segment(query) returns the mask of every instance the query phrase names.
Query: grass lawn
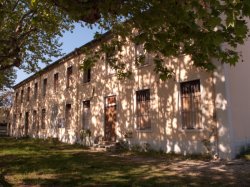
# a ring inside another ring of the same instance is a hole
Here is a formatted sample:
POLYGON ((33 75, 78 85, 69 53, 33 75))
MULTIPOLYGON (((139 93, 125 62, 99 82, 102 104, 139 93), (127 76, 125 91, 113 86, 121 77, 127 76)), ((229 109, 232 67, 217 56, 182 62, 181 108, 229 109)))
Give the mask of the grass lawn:
POLYGON ((166 155, 157 156, 141 155, 136 155, 131 153, 115 154, 100 152, 95 152, 84 149, 78 145, 71 145, 60 143, 55 143, 47 141, 35 139, 21 139, 17 140, 12 138, 0 138, 0 186, 20 186, 24 185, 33 186, 209 186, 213 185, 220 186, 233 186, 236 184, 249 184, 250 174, 248 173, 233 172, 227 173, 227 167, 223 173, 223 168, 220 163, 216 165, 212 165, 207 161, 188 159, 166 155))

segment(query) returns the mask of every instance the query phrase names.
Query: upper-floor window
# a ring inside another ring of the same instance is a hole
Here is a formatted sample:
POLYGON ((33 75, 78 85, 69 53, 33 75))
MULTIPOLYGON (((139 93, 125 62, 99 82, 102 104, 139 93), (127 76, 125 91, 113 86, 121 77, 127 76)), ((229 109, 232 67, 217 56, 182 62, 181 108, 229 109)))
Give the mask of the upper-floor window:
POLYGON ((16 104, 18 101, 19 92, 17 90, 15 100, 16 104))
POLYGON ((115 65, 116 61, 115 63, 115 52, 113 51, 109 51, 111 52, 106 52, 105 55, 105 62, 106 74, 108 75, 115 74, 116 70, 115 72, 114 66, 113 68, 112 65, 115 65))
POLYGON ((150 62, 150 56, 148 52, 144 49, 144 45, 142 44, 138 44, 140 45, 135 45, 135 61, 137 66, 140 67, 148 65, 150 62))
POLYGON ((59 87, 59 73, 55 73, 54 76, 54 92, 57 92, 59 87))
POLYGON ((83 83, 86 83, 91 81, 91 68, 84 70, 83 75, 83 83))
POLYGON ((43 79, 43 84, 42 95, 45 96, 46 96, 47 88, 47 78, 43 79))
POLYGON ((30 87, 28 87, 27 90, 27 101, 31 100, 30 99, 30 87))
POLYGON ((21 90, 21 94, 20 98, 21 96, 20 100, 21 98, 21 103, 23 103, 23 100, 24 90, 21 90))
POLYGON ((181 94, 182 118, 182 127, 185 129, 197 129, 201 128, 201 101, 200 84, 200 80, 192 80, 194 81, 182 82, 180 85, 181 94))
POLYGON ((152 129, 151 128, 150 110, 150 89, 146 89, 142 90, 136 91, 136 107, 137 125, 137 129, 142 130, 152 129))
POLYGON ((34 85, 34 99, 37 99, 38 89, 38 85, 37 81, 34 85))
POLYGON ((68 88, 72 86, 73 82, 73 67, 71 66, 67 68, 67 74, 66 87, 68 88))

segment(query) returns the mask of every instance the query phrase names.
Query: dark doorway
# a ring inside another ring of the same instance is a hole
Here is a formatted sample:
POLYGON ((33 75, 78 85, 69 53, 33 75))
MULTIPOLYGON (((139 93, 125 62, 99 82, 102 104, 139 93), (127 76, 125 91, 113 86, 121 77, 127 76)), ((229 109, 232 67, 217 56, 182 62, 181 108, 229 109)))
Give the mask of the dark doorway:
POLYGON ((28 135, 29 121, 29 112, 26 112, 25 115, 25 123, 24 132, 25 130, 24 135, 27 136, 28 135))

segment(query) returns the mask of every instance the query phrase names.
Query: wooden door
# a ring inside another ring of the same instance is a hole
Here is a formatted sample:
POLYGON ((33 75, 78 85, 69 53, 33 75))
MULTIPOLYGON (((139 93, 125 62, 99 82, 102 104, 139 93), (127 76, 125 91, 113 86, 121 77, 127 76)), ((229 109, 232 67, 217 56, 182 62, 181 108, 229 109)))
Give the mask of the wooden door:
POLYGON ((104 127, 105 133, 105 141, 114 141, 116 140, 116 136, 115 129, 117 117, 116 104, 116 96, 110 96, 105 98, 105 129, 104 127))

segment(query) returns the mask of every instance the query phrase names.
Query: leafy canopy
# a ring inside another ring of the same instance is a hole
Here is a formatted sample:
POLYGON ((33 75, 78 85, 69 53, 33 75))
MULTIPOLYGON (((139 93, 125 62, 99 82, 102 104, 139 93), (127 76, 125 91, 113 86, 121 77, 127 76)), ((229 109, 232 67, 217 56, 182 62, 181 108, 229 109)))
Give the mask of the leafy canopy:
MULTIPOLYGON (((73 19, 87 22, 87 25, 98 24, 101 29, 108 30, 112 29, 114 37, 113 42, 106 44, 102 50, 107 49, 107 45, 113 45, 108 47, 113 50, 115 46, 126 43, 126 36, 137 44, 143 44, 145 50, 155 55, 155 70, 163 80, 171 77, 171 71, 165 65, 164 57, 178 57, 181 55, 190 55, 195 66, 203 68, 207 70, 213 70, 215 66, 212 61, 214 59, 226 64, 235 65, 239 60, 239 54, 236 49, 239 44, 243 44, 248 35, 248 29, 246 20, 248 20, 250 15, 250 0, 130 0, 74 0, 70 1, 66 0, 52 0, 53 4, 57 6, 69 14, 73 19), (135 29, 137 34, 131 34, 135 29)), ((94 64, 88 58, 86 62, 94 64)), ((120 47, 116 47, 115 49, 119 51, 120 47)), ((120 66, 113 65, 116 69, 120 66)))
POLYGON ((10 91, 10 90, 14 84, 15 83, 16 75, 16 70, 14 68, 10 68, 6 70, 5 69, 4 73, 0 73, 0 93, 3 92, 10 91))
POLYGON ((57 57, 62 55, 60 49, 61 43, 59 43, 58 39, 65 30, 70 30, 73 28, 71 20, 55 6, 53 6, 44 0, 0 0, 0 73, 15 66, 25 70, 27 72, 33 72, 39 69, 38 62, 47 63, 51 61, 51 57, 57 57))

